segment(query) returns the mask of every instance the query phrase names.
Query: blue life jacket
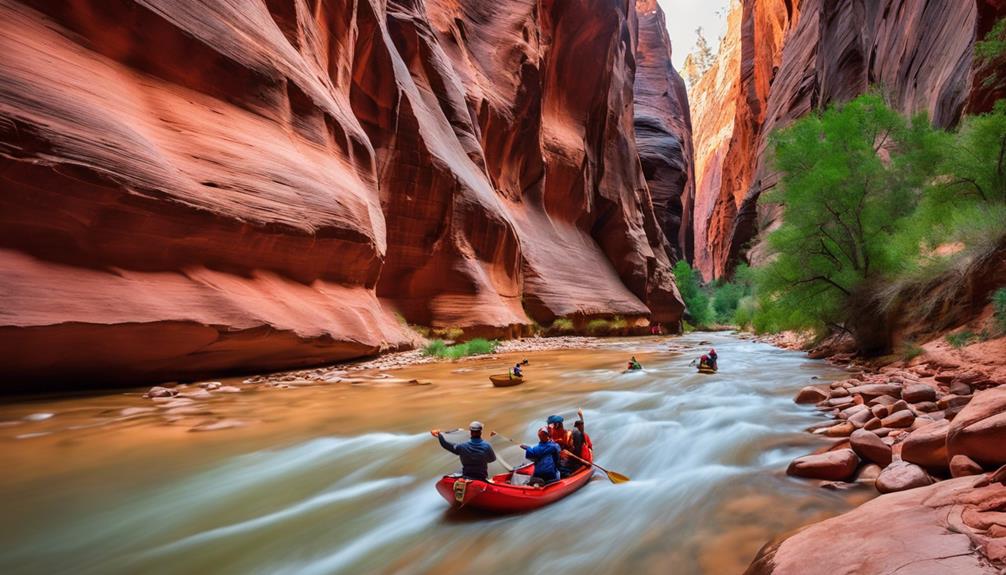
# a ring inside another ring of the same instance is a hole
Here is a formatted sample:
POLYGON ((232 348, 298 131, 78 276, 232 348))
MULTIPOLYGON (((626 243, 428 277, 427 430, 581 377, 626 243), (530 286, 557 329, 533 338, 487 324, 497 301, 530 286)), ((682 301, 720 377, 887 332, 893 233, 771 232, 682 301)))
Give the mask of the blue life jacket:
POLYGON ((536 445, 526 449, 526 458, 535 462, 534 477, 539 477, 548 481, 552 481, 559 478, 559 472, 558 467, 561 450, 560 446, 556 443, 552 441, 541 441, 536 445))

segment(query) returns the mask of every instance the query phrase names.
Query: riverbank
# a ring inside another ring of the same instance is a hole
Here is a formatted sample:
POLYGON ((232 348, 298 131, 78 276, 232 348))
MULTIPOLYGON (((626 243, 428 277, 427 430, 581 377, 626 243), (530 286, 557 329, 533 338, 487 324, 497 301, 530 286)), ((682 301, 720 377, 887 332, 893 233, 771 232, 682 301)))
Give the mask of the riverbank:
MULTIPOLYGON (((1006 426, 1002 424, 1006 408, 1006 337, 974 341, 961 347, 952 346, 953 338, 938 337, 899 358, 859 361, 844 349, 820 348, 810 354, 856 370, 849 379, 805 387, 795 396, 796 403, 812 405, 829 417, 829 422, 810 428, 811 433, 832 439, 831 445, 792 461, 787 471, 790 475, 815 480, 823 487, 845 490, 857 484, 871 486, 884 495, 848 513, 807 528, 794 535, 766 545, 747 572, 758 575, 808 572, 808 547, 826 549, 814 555, 812 568, 826 571, 852 569, 857 572, 888 573, 910 564, 919 572, 998 573, 1006 566, 1006 493, 1001 484, 1006 476, 1000 466, 1006 464, 1006 426), (875 529, 882 517, 884 530, 875 529)), ((781 347, 800 346, 800 338, 789 335, 772 339, 781 347)))

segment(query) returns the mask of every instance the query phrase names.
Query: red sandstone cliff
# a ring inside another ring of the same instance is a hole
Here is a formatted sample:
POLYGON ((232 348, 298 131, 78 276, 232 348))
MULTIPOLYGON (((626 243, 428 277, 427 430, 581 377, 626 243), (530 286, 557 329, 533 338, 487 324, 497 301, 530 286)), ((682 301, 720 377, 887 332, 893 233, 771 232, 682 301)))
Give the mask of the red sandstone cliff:
POLYGON ((654 211, 633 133, 633 92, 638 26, 633 3, 596 0, 488 2, 439 0, 223 1, 202 5, 166 0, 50 2, 0 0, 0 224, 0 354, 12 387, 31 387, 36 380, 110 382, 195 376, 229 370, 262 370, 344 359, 404 344, 410 337, 392 311, 414 323, 494 332, 558 316, 620 314, 676 323, 683 308, 670 273, 669 244, 663 233, 665 187, 654 211))
POLYGON ((849 100, 874 85, 881 87, 894 107, 908 114, 926 110, 936 126, 955 125, 967 105, 974 112, 986 111, 996 97, 974 80, 982 71, 975 69, 972 54, 976 33, 983 34, 1006 9, 1006 3, 996 0, 882 0, 878 2, 813 0, 744 0, 734 7, 725 45, 718 56, 718 73, 705 76, 692 95, 692 112, 696 128, 695 252, 697 265, 707 279, 724 276, 741 257, 761 258, 758 248, 748 252, 758 233, 770 228, 780 215, 776 207, 758 204, 758 197, 777 183, 765 150, 769 133, 830 102, 849 100))
POLYGON ((662 230, 674 247, 673 257, 693 260, 693 252, 691 224, 695 185, 693 169, 692 128, 685 83, 671 63, 671 42, 668 35, 664 15, 655 0, 637 0, 636 8, 639 19, 639 38, 636 51, 635 100, 635 136, 643 169, 662 230))

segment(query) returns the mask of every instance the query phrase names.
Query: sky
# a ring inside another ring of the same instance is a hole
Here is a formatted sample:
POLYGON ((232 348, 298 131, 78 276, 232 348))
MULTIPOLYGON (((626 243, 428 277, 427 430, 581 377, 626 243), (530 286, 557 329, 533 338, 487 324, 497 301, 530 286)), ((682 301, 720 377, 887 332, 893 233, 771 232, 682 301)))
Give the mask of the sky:
POLYGON ((726 23, 726 14, 730 0, 657 0, 664 13, 672 44, 672 61, 677 70, 681 71, 685 58, 694 46, 696 38, 695 29, 701 26, 703 33, 715 54, 718 44, 718 39, 725 33, 726 23))

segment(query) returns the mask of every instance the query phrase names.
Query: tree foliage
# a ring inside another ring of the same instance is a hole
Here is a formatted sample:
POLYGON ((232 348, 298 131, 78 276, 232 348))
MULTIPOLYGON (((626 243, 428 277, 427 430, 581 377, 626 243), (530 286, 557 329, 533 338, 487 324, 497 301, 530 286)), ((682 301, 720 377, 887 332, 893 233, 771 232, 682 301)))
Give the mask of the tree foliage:
POLYGON ((680 260, 675 265, 674 270, 675 282, 686 306, 686 312, 691 319, 691 323, 698 327, 707 327, 712 325, 715 319, 711 304, 710 297, 702 287, 698 273, 684 260, 680 260))

